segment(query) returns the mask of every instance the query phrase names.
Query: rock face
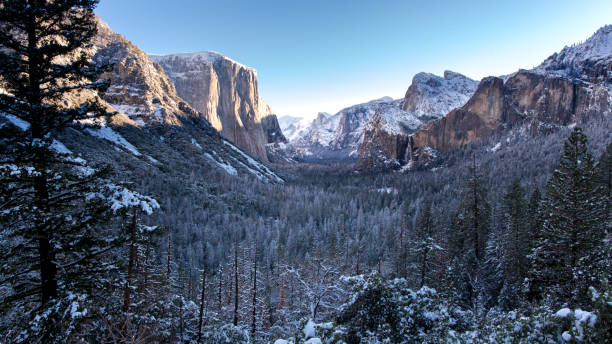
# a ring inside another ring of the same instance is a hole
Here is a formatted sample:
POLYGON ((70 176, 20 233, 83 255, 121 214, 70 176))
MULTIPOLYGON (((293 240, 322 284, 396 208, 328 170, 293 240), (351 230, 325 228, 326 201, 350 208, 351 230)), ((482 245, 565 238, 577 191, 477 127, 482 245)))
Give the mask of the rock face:
POLYGON ((272 115, 269 107, 259 95, 256 71, 215 52, 200 52, 196 53, 151 56, 153 60, 160 64, 172 80, 180 97, 186 100, 193 108, 202 113, 215 129, 219 131, 221 135, 252 155, 264 161, 268 160, 266 155, 265 144, 271 142, 269 139, 282 141, 282 136, 275 116, 265 120, 267 128, 264 128, 264 119, 272 115))
MULTIPOLYGON (((183 167, 193 163, 199 168, 205 165, 231 175, 242 176, 252 176, 266 182, 284 182, 274 172, 226 140, 214 129, 201 112, 195 110, 177 94, 174 84, 159 65, 152 61, 147 54, 122 36, 114 32, 104 23, 98 21, 98 35, 94 39, 92 47, 86 50, 96 62, 113 63, 112 69, 101 77, 110 80, 111 84, 107 92, 101 95, 102 104, 110 110, 119 112, 107 120, 95 123, 96 126, 84 128, 81 134, 72 135, 76 142, 87 141, 86 146, 68 141, 63 142, 79 153, 88 150, 95 156, 117 155, 117 159, 128 162, 129 166, 153 166, 170 172, 176 163, 180 163, 183 167)), ((78 104, 82 101, 81 97, 64 99, 65 102, 78 104)), ((259 105, 268 111, 268 107, 263 102, 259 105)))
MULTIPOLYGON (((521 70, 508 77, 505 81, 501 78, 489 77, 482 80, 474 93, 464 105, 450 111, 443 117, 431 120, 412 133, 390 133, 382 128, 379 121, 374 121, 366 133, 368 144, 364 142, 358 163, 360 168, 399 167, 410 162, 427 161, 437 151, 450 151, 490 136, 496 132, 515 127, 524 127, 533 135, 549 131, 558 126, 565 126, 594 115, 610 116, 612 103, 611 63, 612 55, 612 26, 605 26, 582 44, 564 48, 561 53, 553 55, 532 71, 521 70)), ((404 108, 417 109, 419 103, 408 98, 419 93, 411 85, 404 104, 404 108)), ((438 83, 428 80, 423 83, 428 87, 438 83)))
POLYGON ((354 161, 358 155, 359 148, 363 140, 365 129, 376 113, 382 108, 388 111, 400 111, 400 101, 387 97, 356 105, 345 108, 333 115, 322 112, 308 125, 302 120, 287 121, 286 131, 291 139, 285 149, 292 154, 294 159, 306 161, 354 161))
POLYGON ((111 85, 102 98, 117 111, 125 115, 141 126, 148 124, 158 123, 177 124, 178 120, 176 116, 183 113, 184 109, 188 107, 178 95, 173 84, 160 66, 155 63, 140 49, 121 35, 114 32, 103 21, 98 21, 98 33, 93 42, 95 51, 94 60, 106 63, 113 63, 113 69, 102 77, 111 80, 111 85))
POLYGON ((405 155, 409 139, 408 136, 421 126, 425 121, 442 117, 449 111, 466 103, 476 89, 478 83, 458 73, 446 71, 443 78, 429 73, 420 73, 414 76, 412 83, 406 93, 405 98, 399 101, 393 106, 386 106, 380 107, 373 119, 366 127, 362 143, 359 150, 358 167, 363 169, 374 168, 395 168, 403 165, 406 161, 405 155))
POLYGON ((411 84, 406 93, 402 107, 404 111, 410 112, 419 117, 428 118, 441 118, 451 110, 466 103, 469 98, 475 91, 478 85, 478 82, 455 72, 445 70, 443 78, 429 73, 419 73, 414 76, 411 84))
POLYGON ((537 71, 552 73, 574 79, 579 79, 594 83, 603 83, 612 84, 612 25, 606 25, 598 30, 597 32, 583 43, 569 47, 564 47, 559 53, 555 53, 544 61, 541 65, 536 68, 537 71))
POLYGON ((572 80, 554 75, 521 70, 504 83, 502 79, 493 77, 483 79, 474 95, 465 106, 452 111, 444 118, 430 121, 410 136, 409 147, 403 161, 423 159, 423 151, 426 147, 441 151, 453 150, 491 135, 496 131, 525 124, 534 135, 551 126, 567 125, 594 115, 610 113, 610 94, 608 88, 602 85, 585 83, 578 80, 572 80))
POLYGON ((283 133, 280 126, 276 115, 270 115, 263 118, 262 125, 266 138, 267 143, 286 143, 288 142, 283 133))

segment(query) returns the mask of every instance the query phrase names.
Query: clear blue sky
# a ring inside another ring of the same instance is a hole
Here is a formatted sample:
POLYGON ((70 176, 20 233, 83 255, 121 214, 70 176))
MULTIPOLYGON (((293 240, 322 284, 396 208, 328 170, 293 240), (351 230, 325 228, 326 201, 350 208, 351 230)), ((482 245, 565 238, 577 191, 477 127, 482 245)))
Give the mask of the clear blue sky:
POLYGON ((584 41, 601 26, 612 23, 612 1, 563 0, 459 1, 409 1, 259 0, 101 0, 96 13, 114 29, 148 53, 161 54, 213 50, 258 70, 260 93, 278 115, 313 116, 319 111, 335 112, 346 106, 385 96, 402 97, 409 85, 414 74, 424 71, 440 75, 447 69, 462 73, 474 79, 510 73, 520 68, 531 68, 564 46, 584 41))

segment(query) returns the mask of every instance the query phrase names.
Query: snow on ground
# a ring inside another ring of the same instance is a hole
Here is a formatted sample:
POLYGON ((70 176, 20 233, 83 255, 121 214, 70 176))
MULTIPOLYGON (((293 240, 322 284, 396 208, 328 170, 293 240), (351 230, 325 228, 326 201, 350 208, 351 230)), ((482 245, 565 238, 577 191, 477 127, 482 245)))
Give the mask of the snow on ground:
POLYGON ((202 150, 202 146, 193 138, 191 138, 191 142, 194 146, 200 150, 202 150))
POLYGON ((218 160, 208 153, 204 153, 204 155, 212 161, 218 166, 227 172, 228 174, 232 175, 237 176, 237 171, 232 165, 225 163, 220 157, 219 160, 218 160))
POLYGON ((102 126, 102 127, 94 129, 87 128, 86 130, 93 136, 104 139, 124 148, 136 156, 141 156, 141 154, 135 147, 119 134, 111 129, 110 127, 106 126, 102 126))
POLYGON ((311 338, 315 336, 316 334, 314 321, 313 323, 312 319, 309 319, 305 326, 304 327, 303 331, 305 336, 305 338, 311 338))
POLYGON ((59 141, 55 139, 53 139, 53 141, 50 146, 50 148, 54 150, 58 153, 63 154, 72 154, 72 150, 71 152, 64 144, 59 141))
POLYGON ((380 193, 393 194, 397 194, 398 192, 399 191, 395 188, 391 187, 387 187, 383 188, 379 188, 375 190, 380 193))
POLYGON ((30 127, 29 123, 15 116, 8 114, 2 113, 2 116, 6 118, 8 120, 14 125, 21 129, 21 130, 25 131, 30 127))
POLYGON ((501 147, 501 142, 498 142, 496 145, 491 148, 490 149, 491 152, 495 152, 499 150, 501 147))
POLYGON ((256 161, 251 157, 227 141, 222 141, 233 150, 238 153, 247 160, 250 165, 266 174, 268 178, 280 183, 284 183, 284 180, 278 176, 273 172, 266 166, 256 161))

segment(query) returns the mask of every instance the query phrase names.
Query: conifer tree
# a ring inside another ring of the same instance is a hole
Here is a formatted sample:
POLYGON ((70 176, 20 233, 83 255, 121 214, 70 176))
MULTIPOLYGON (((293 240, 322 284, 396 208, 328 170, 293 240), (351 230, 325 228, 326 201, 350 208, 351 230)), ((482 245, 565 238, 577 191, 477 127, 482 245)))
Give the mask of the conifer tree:
POLYGON ((518 306, 521 287, 527 272, 528 263, 527 258, 529 245, 527 210, 527 204, 525 198, 524 191, 520 184, 519 180, 515 179, 509 187, 503 199, 503 213, 502 232, 500 246, 501 260, 503 272, 503 286, 499 296, 499 302, 503 309, 512 309, 518 306))
POLYGON ((552 302, 561 304, 572 303, 585 304, 587 297, 587 288, 598 283, 605 264, 602 264, 603 252, 609 251, 604 242, 607 218, 606 209, 606 198, 600 188, 596 187, 594 162, 587 148, 587 139, 581 128, 575 127, 565 144, 563 154, 547 185, 546 194, 542 204, 543 222, 541 231, 536 239, 538 244, 532 251, 530 258, 532 267, 529 273, 528 288, 529 296, 534 299, 542 299, 549 294, 552 302))
POLYGON ((435 252, 442 249, 438 243, 434 235, 434 223, 431 206, 431 200, 426 200, 424 204, 423 209, 417 218, 416 223, 415 230, 413 234, 409 245, 411 248, 413 256, 413 265, 416 269, 418 284, 419 288, 424 286, 434 267, 433 260, 435 252))
POLYGON ((97 0, 22 0, 0 2, 0 80, 3 89, 0 93, 0 115, 15 126, 2 126, 0 138, 0 213, 2 246, 0 252, 4 259, 0 269, 2 314, 10 314, 0 325, 4 340, 22 342, 63 342, 86 335, 82 320, 95 314, 95 305, 113 290, 109 286, 118 278, 116 266, 111 259, 104 259, 120 242, 121 237, 113 227, 103 224, 125 207, 139 205, 146 213, 159 206, 155 201, 132 192, 105 179, 109 170, 90 167, 86 161, 73 155, 56 137, 68 126, 79 126, 79 121, 94 119, 109 115, 94 93, 104 91, 109 84, 97 78, 107 67, 92 62, 89 52, 90 41, 96 33, 96 21, 93 13, 97 0), (70 99, 87 99, 75 105, 70 99))
POLYGON ((461 195, 461 200, 454 225, 456 232, 453 244, 453 250, 459 254, 455 263, 459 271, 454 272, 457 279, 455 283, 464 302, 473 307, 477 307, 476 303, 483 304, 478 299, 485 290, 485 283, 482 268, 489 228, 491 209, 487 199, 487 192, 482 178, 478 173, 475 162, 469 169, 470 176, 465 185, 461 195))

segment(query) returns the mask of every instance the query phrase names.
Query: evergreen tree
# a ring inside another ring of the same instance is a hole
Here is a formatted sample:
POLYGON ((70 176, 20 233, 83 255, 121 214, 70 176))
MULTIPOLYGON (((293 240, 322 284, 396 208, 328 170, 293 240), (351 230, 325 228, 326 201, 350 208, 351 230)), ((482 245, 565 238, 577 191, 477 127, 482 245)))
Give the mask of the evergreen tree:
POLYGON ((431 272, 435 269, 434 258, 433 254, 442 249, 435 237, 434 232, 434 223, 431 206, 431 200, 426 200, 424 204, 423 208, 416 221, 415 231, 412 235, 409 245, 411 247, 412 259, 415 275, 419 288, 423 287, 429 279, 431 272))
MULTIPOLYGON (((541 202, 542 196, 540 190, 536 187, 532 193, 529 199, 527 212, 528 230, 529 244, 532 245, 536 234, 540 232, 541 227, 542 223, 541 202)), ((530 245, 529 250, 530 251, 532 247, 530 245)))
POLYGON ((484 303, 483 294, 486 290, 482 267, 482 262, 484 257, 489 228, 491 209, 487 199, 487 191, 482 178, 477 172, 475 162, 469 169, 470 176, 465 185, 461 195, 461 200, 456 219, 455 227, 457 231, 454 244, 455 249, 460 255, 456 263, 459 271, 453 272, 459 276, 460 280, 455 282, 461 295, 463 302, 475 308, 481 307, 484 303))
POLYGON ((536 299, 541 299, 548 295, 552 302, 563 304, 570 302, 586 303, 587 289, 590 285, 597 285, 602 273, 601 269, 606 269, 602 262, 604 253, 609 250, 604 241, 607 221, 606 206, 606 197, 596 185, 594 181, 595 173, 594 162, 587 149, 587 139, 580 128, 576 126, 564 146, 564 151, 558 166, 554 171, 548 183, 542 206, 543 219, 542 228, 536 239, 537 244, 530 256, 532 268, 529 273, 528 287, 529 297, 536 299))
POLYGON ((0 73, 3 91, 0 95, 0 114, 16 126, 2 126, 0 140, 0 220, 2 225, 0 253, 4 259, 0 270, 2 314, 8 314, 0 325, 4 340, 19 342, 64 342, 81 338, 100 327, 94 324, 87 331, 82 320, 93 317, 97 303, 114 290, 110 287, 118 278, 116 266, 111 259, 105 259, 120 242, 120 236, 112 226, 102 225, 124 207, 137 205, 149 213, 158 206, 154 200, 131 192, 104 179, 108 170, 90 168, 86 161, 76 157, 61 143, 54 138, 66 127, 79 125, 78 121, 95 119, 109 114, 94 95, 108 87, 107 82, 96 80, 106 67, 91 62, 87 47, 97 30, 93 10, 98 1, 77 0, 21 1, 0 2, 0 73), (66 99, 87 99, 79 104, 72 104, 66 99))
POLYGON ((521 286, 526 275, 528 266, 527 254, 528 254, 529 243, 527 211, 527 203, 525 199, 524 190, 516 178, 509 187, 503 199, 503 218, 500 251, 502 257, 503 281, 503 286, 499 296, 499 304, 505 309, 512 309, 518 306, 521 286))

